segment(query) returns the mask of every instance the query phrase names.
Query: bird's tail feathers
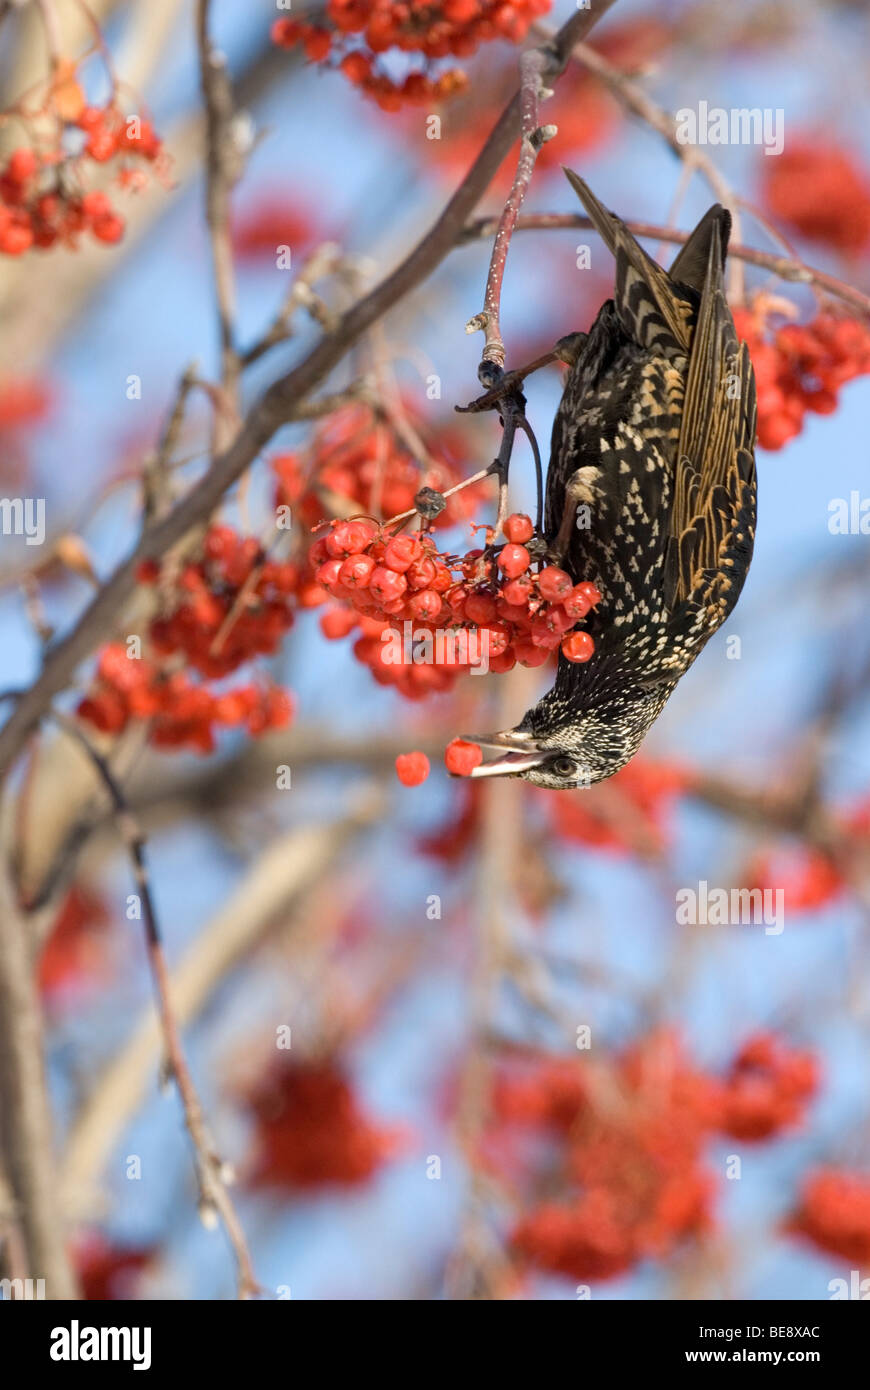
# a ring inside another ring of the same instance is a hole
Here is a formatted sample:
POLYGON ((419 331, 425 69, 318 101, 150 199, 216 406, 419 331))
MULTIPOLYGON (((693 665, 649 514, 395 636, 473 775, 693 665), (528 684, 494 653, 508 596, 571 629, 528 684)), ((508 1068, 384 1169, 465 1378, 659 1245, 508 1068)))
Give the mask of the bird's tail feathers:
POLYGON ((666 271, 651 258, 621 220, 600 202, 581 178, 566 168, 565 173, 595 227, 616 259, 616 283, 614 303, 623 328, 642 347, 652 349, 674 346, 687 350, 691 337, 692 305, 676 292, 666 271))

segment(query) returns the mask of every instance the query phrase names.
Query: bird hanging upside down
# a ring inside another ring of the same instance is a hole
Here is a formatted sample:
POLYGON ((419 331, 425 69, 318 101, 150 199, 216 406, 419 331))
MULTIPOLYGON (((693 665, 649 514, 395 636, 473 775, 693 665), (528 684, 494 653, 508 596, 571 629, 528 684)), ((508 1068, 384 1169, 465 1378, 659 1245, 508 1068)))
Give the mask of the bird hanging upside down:
POLYGON ((593 581, 603 596, 588 623, 596 648, 587 664, 570 663, 560 654, 556 683, 513 730, 490 736, 468 736, 493 758, 475 768, 473 776, 516 775, 553 790, 584 786, 610 777, 631 759, 680 679, 736 605, 751 562, 756 514, 755 442, 756 408, 754 377, 746 346, 739 343, 725 298, 723 272, 731 221, 729 211, 716 204, 705 214, 667 273, 647 255, 620 219, 604 208, 578 176, 565 172, 616 262, 615 295, 603 305, 589 332, 569 339, 570 369, 554 423, 546 485, 544 532, 551 551, 576 582, 593 581))

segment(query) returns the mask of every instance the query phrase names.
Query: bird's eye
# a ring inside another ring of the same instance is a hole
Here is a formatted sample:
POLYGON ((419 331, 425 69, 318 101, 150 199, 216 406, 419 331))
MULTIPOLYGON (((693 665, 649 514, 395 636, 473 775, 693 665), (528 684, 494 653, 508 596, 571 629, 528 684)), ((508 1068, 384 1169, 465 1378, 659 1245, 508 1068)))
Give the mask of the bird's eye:
POLYGON ((558 776, 566 778, 576 775, 577 765, 572 759, 563 756, 555 759, 552 765, 552 769, 558 776))

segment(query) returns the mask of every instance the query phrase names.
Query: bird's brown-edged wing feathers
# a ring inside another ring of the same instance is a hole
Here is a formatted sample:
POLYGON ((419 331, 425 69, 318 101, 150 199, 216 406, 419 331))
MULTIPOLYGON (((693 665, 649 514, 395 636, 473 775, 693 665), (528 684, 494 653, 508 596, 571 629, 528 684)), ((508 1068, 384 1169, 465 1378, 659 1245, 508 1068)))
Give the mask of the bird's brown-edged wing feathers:
POLYGON ((580 177, 565 167, 564 172, 587 212, 594 226, 615 258, 616 266, 614 302, 617 314, 628 337, 644 348, 654 350, 659 342, 666 341, 688 349, 691 336, 690 318, 692 305, 676 295, 670 277, 643 249, 621 220, 605 208, 580 177))
MULTIPOLYGON (((728 547, 752 545, 752 537, 740 533, 750 506, 748 494, 755 487, 754 448, 756 404, 753 373, 746 346, 739 343, 724 295, 722 241, 716 221, 711 224, 707 265, 691 347, 675 473, 669 542, 665 568, 665 601, 670 611, 716 582, 728 590, 728 547)), ((727 600, 727 595, 710 592, 709 601, 727 600)))

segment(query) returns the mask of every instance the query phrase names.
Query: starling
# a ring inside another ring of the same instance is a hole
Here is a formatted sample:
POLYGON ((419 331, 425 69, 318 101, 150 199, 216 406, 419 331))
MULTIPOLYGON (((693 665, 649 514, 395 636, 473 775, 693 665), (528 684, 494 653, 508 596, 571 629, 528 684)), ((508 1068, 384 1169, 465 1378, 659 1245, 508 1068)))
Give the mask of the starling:
POLYGON ((739 343, 725 297, 723 272, 731 219, 721 204, 708 209, 667 272, 645 252, 621 220, 603 206, 579 177, 565 171, 594 225, 615 258, 615 294, 601 308, 588 334, 569 335, 559 346, 570 367, 553 428, 546 488, 544 535, 551 554, 576 582, 593 581, 603 596, 586 623, 596 645, 587 664, 570 663, 561 653, 555 684, 513 730, 490 736, 468 736, 494 758, 479 765, 472 775, 518 775, 539 786, 560 790, 584 786, 610 777, 630 760, 681 678, 738 601, 751 562, 756 514, 755 440, 756 408, 754 377, 746 346, 739 343))

